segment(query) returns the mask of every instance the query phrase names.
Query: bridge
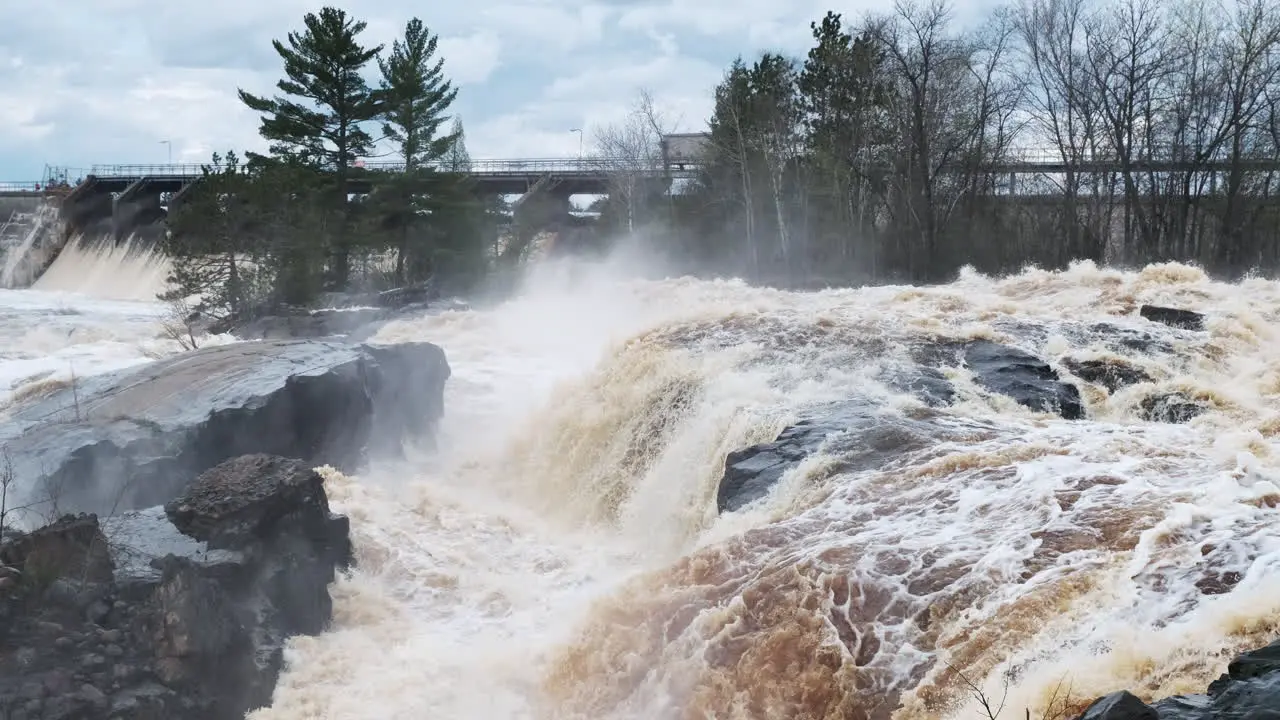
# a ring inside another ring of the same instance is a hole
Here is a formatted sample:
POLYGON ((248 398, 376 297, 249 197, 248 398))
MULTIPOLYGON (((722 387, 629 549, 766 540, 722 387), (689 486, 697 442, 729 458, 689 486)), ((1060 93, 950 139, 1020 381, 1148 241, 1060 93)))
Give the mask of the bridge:
MULTIPOLYGON (((94 165, 74 188, 63 186, 61 193, 51 185, 41 190, 37 183, 0 183, 0 192, 62 194, 62 216, 69 226, 81 230, 110 218, 113 232, 119 238, 136 227, 158 221, 172 208, 184 201, 203 177, 203 167, 198 164, 167 164, 163 165, 94 165)), ((607 194, 611 180, 623 173, 643 176, 656 183, 669 184, 673 179, 691 177, 697 170, 696 164, 684 160, 659 167, 625 158, 573 158, 495 159, 471 161, 464 170, 472 179, 476 193, 482 195, 527 195, 540 190, 567 203, 570 196, 582 194, 607 194)), ((367 194, 380 182, 403 170, 403 163, 365 162, 353 168, 348 184, 351 194, 367 194)))
MULTIPOLYGON (((112 232, 118 237, 135 228, 162 220, 169 209, 181 203, 204 176, 201 164, 128 165, 94 165, 75 186, 0 181, 0 197, 54 195, 62 198, 62 216, 74 232, 110 219, 112 232)), ((588 157, 472 160, 465 170, 472 178, 478 195, 528 195, 542 191, 567 205, 570 195, 608 193, 611 180, 621 174, 639 175, 664 188, 673 180, 695 176, 706 153, 707 136, 699 132, 663 138, 661 160, 638 161, 631 158, 588 157)), ((1135 158, 1123 163, 1113 153, 1089 154, 1066 162, 1056 148, 1017 148, 982 166, 979 172, 1008 178, 1007 193, 1036 195, 1018 181, 1023 176, 1051 176, 1073 171, 1082 175, 1117 173, 1124 169, 1139 173, 1209 172, 1211 180, 1234 169, 1280 171, 1280 158, 1245 159, 1235 164, 1224 158, 1184 159, 1171 150, 1157 149, 1156 156, 1135 158)), ((403 163, 374 161, 353 168, 349 188, 354 195, 368 193, 376 184, 403 169, 403 163)), ((974 168, 958 165, 942 171, 971 172, 974 168)))

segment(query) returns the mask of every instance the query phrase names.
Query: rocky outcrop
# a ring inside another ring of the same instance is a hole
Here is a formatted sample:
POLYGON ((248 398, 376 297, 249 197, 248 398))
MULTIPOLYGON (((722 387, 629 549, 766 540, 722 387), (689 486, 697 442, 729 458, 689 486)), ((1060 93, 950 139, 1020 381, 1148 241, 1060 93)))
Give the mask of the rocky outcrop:
POLYGON ((384 323, 412 315, 468 308, 466 304, 456 299, 442 300, 433 285, 422 284, 369 293, 330 293, 322 298, 327 308, 286 307, 245 320, 234 318, 211 325, 209 332, 228 333, 243 340, 345 338, 358 342, 371 338, 384 323))
POLYGON ((1265 647, 1239 655, 1229 664, 1227 672, 1211 683, 1204 694, 1172 696, 1149 705, 1127 691, 1119 691, 1095 700, 1081 716, 1079 720, 1211 720, 1280 717, 1280 640, 1265 647))
MULTIPOLYGON (((754 445, 728 454, 717 494, 717 507, 720 512, 732 512, 766 495, 786 472, 829 443, 840 443, 836 471, 850 472, 883 466, 897 456, 923 446, 921 439, 938 433, 919 426, 925 421, 919 418, 888 417, 867 400, 812 408, 809 416, 784 429, 772 442, 754 445)), ((928 406, 939 407, 952 403, 956 390, 939 368, 946 366, 966 366, 979 386, 993 393, 1001 394, 1035 410, 1055 413, 1066 419, 1081 419, 1086 415, 1077 387, 1062 380, 1046 362, 1016 348, 988 341, 975 341, 967 343, 943 343, 917 349, 915 356, 918 365, 897 369, 881 376, 886 385, 898 391, 913 394, 928 406)))
POLYGON ((143 720, 230 720, 269 702, 281 665, 283 644, 290 635, 319 633, 330 622, 332 605, 328 590, 336 571, 351 562, 347 519, 330 513, 321 478, 302 462, 258 454, 233 459, 203 474, 185 494, 165 507, 127 513, 99 524, 95 516, 70 516, 3 547, 4 557, 23 581, 0 595, 0 607, 5 607, 7 635, 0 644, 0 717, 16 720, 88 718, 143 720), (44 558, 65 556, 68 549, 108 548, 110 569, 107 574, 83 573, 77 565, 49 566, 44 558))
POLYGON ((1066 419, 1083 419, 1085 412, 1079 391, 1074 385, 1060 381, 1058 373, 1042 360, 1016 348, 988 341, 975 341, 966 347, 963 355, 964 363, 973 374, 976 383, 991 392, 1004 395, 1033 410, 1056 413, 1066 419))
POLYGON ((11 413, 10 422, 0 427, 0 436, 14 462, 15 476, 26 485, 27 503, 53 497, 63 511, 109 513, 164 503, 178 495, 196 475, 233 456, 261 452, 299 458, 314 466, 327 463, 348 470, 358 468, 370 452, 397 453, 403 439, 429 436, 443 412, 443 387, 451 371, 440 347, 425 343, 381 347, 317 341, 266 341, 204 348, 123 372, 92 377, 11 413))
POLYGON ((1208 407, 1181 393, 1173 392, 1156 394, 1143 399, 1140 404, 1143 419, 1153 422, 1174 423, 1186 423, 1204 413, 1208 407))
POLYGON ((731 512, 765 496, 786 472, 829 443, 839 450, 839 464, 831 469, 837 472, 853 472, 884 466, 900 455, 927 446, 931 435, 924 430, 930 413, 924 413, 916 418, 898 418, 888 423, 883 412, 866 403, 850 402, 824 409, 820 420, 803 420, 783 430, 774 442, 755 445, 728 454, 717 496, 717 507, 720 512, 731 512))
POLYGON ((285 314, 264 316, 241 324, 226 326, 224 330, 238 338, 246 340, 309 339, 332 337, 348 337, 358 333, 368 338, 378 326, 393 315, 383 308, 351 308, 302 311, 295 314, 285 314))
POLYGON ((1198 331, 1204 330, 1205 315, 1189 310, 1150 305, 1142 305, 1139 310, 1140 316, 1150 321, 1160 323, 1174 328, 1198 331))
POLYGON ((1077 377, 1086 382, 1104 387, 1111 393, 1128 386, 1152 381, 1151 376, 1140 368, 1125 361, 1117 359, 1096 359, 1080 360, 1068 358, 1063 361, 1063 366, 1077 377))

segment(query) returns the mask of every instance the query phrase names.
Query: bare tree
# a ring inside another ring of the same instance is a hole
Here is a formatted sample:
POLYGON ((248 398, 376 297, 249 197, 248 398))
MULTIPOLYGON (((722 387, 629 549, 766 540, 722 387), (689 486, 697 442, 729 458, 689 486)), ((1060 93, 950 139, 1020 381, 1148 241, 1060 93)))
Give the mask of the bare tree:
POLYGON ((657 107, 650 93, 642 88, 631 111, 620 122, 598 128, 593 132, 593 162, 599 163, 609 175, 610 195, 620 201, 626 212, 626 225, 628 232, 634 232, 640 211, 657 186, 665 178, 662 145, 663 137, 671 133, 674 127, 657 107))
POLYGON ((3 533, 8 524, 9 516, 11 509, 9 505, 10 491, 15 482, 15 475, 12 460, 7 448, 0 448, 0 540, 3 539, 3 533))
POLYGON ((162 330, 165 336, 177 342, 186 351, 194 350, 199 348, 194 325, 197 314, 186 298, 174 296, 168 303, 168 312, 162 324, 162 330))
MULTIPOLYGON (((973 38, 948 32, 952 11, 946 0, 896 0, 894 14, 873 20, 868 29, 886 51, 896 89, 891 107, 899 148, 888 188, 896 195, 885 202, 899 231, 898 256, 905 259, 915 279, 933 279, 942 254, 941 236, 957 205, 974 179, 974 174, 950 172, 954 166, 974 160, 992 120, 1001 114, 998 110, 995 65, 984 68, 978 56, 983 46, 973 38)), ((1001 32, 997 42, 988 48, 998 63, 1005 51, 1008 32, 1001 32)))

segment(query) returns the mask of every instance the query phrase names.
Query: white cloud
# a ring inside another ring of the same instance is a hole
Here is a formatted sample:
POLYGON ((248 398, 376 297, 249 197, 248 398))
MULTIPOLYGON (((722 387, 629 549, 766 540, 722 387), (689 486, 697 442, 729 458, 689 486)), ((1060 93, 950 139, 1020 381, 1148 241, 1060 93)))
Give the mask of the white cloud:
MULTIPOLYGON (((280 74, 280 63, 269 42, 299 28, 303 14, 319 6, 314 0, 221 0, 217 3, 188 3, 171 0, 61 0, 35 9, 16 3, 0 3, 0 177, 38 176, 45 163, 82 167, 98 162, 164 162, 171 141, 175 161, 201 162, 215 149, 261 149, 257 118, 236 99, 237 88, 269 94, 280 74)), ((498 0, 428 5, 406 0, 350 0, 342 6, 368 23, 368 44, 390 43, 415 13, 441 38, 439 51, 460 93, 456 111, 465 119, 471 152, 477 157, 576 155, 580 140, 569 128, 584 128, 588 147, 593 128, 619 120, 631 107, 641 86, 650 90, 666 114, 684 130, 701 129, 710 111, 710 91, 734 56, 771 48, 802 54, 809 40, 809 23, 819 18, 829 5, 819 0, 498 0)), ((856 18, 871 0, 855 0, 833 8, 856 18)))
POLYGON ((500 65, 502 43, 496 35, 486 32, 478 32, 464 37, 441 37, 437 47, 438 54, 445 59, 445 70, 454 84, 460 86, 484 83, 500 65))

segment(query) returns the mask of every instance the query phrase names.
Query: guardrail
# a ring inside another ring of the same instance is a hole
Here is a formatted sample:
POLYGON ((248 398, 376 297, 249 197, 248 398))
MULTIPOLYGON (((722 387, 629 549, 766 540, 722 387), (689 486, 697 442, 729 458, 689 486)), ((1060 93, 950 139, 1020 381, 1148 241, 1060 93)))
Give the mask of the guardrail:
MULTIPOLYGON (((667 171, 676 176, 688 175, 700 167, 699 161, 673 160, 665 169, 658 158, 595 157, 556 157, 512 159, 508 158, 472 159, 464 170, 476 176, 495 178, 522 177, 538 174, 580 175, 597 177, 621 171, 660 174, 667 171)), ((1052 172, 1066 165, 1119 167, 1121 161, 1113 150, 1083 151, 1066 160, 1057 147, 1016 147, 1007 149, 999 160, 992 163, 1000 171, 1034 172, 1037 166, 1052 172)), ((101 177, 122 177, 193 178, 202 175, 202 164, 112 164, 93 166, 87 173, 101 177)), ((1139 165, 1169 166, 1166 169, 1184 169, 1188 166, 1225 166, 1230 160, 1225 157, 1202 158, 1195 162, 1180 148, 1156 147, 1135 154, 1129 161, 1139 165)), ((355 171, 394 172, 403 170, 404 163, 396 161, 370 160, 355 165, 355 171)), ((1280 167, 1280 158, 1252 158, 1242 161, 1248 167, 1280 167)), ((435 169, 447 169, 437 165, 435 169)))
MULTIPOLYGON (((647 159, 617 158, 531 158, 527 159, 473 159, 462 170, 471 174, 487 176, 520 176, 545 173, 601 175, 626 169, 654 172, 662 172, 662 166, 647 159)), ((199 177, 203 172, 201 164, 113 164, 109 165, 94 165, 88 172, 98 177, 199 177)), ((403 170, 405 163, 392 161, 366 161, 355 166, 354 171, 393 172, 403 170)), ((677 165, 689 166, 693 164, 685 162, 677 165)), ((437 164, 435 169, 446 169, 437 164)))
POLYGON ((0 181, 0 192, 28 192, 33 193, 40 192, 43 186, 41 182, 37 181, 0 181))

